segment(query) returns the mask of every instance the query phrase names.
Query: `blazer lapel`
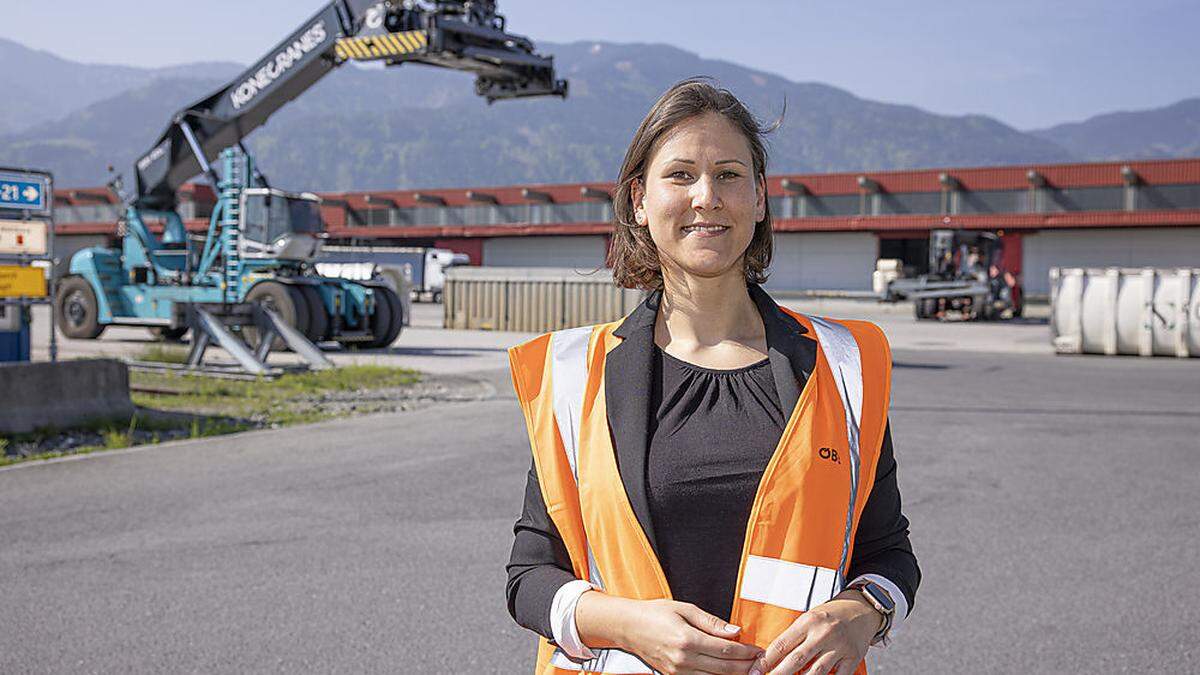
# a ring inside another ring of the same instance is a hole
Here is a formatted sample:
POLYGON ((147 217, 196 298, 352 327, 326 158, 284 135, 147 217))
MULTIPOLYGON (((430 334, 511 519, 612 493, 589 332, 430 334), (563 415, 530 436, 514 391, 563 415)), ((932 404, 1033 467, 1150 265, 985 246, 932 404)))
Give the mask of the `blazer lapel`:
POLYGON ((662 291, 653 291, 625 320, 612 334, 623 340, 606 355, 605 376, 606 413, 614 444, 619 472, 634 513, 652 548, 657 552, 646 488, 646 477, 650 418, 653 413, 651 409, 651 393, 653 370, 654 327, 662 291))
POLYGON ((801 392, 816 363, 816 344, 814 340, 804 337, 807 331, 799 322, 782 310, 769 295, 756 284, 750 284, 749 292, 757 307, 764 324, 768 354, 780 404, 785 420, 789 418, 797 403, 801 392))

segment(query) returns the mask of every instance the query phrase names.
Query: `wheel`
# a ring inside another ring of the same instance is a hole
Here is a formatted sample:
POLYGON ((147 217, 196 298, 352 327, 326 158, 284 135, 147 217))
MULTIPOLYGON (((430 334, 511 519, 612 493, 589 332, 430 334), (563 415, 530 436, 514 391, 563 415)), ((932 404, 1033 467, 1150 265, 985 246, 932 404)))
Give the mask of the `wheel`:
POLYGON ((59 284, 55 300, 56 320, 60 329, 67 337, 75 339, 95 339, 103 332, 106 326, 98 322, 98 303, 93 289, 88 281, 81 276, 66 276, 59 284))
MULTIPOLYGON (((273 310, 290 326, 303 333, 308 329, 309 315, 307 303, 303 295, 296 287, 276 281, 264 281, 258 283, 246 294, 245 302, 260 304, 273 310)), ((247 326, 242 329, 244 339, 252 349, 257 349, 259 344, 258 329, 253 326, 247 326)), ((287 346, 278 336, 272 344, 272 350, 283 350, 287 346)))
POLYGON ((372 288, 376 300, 374 304, 375 310, 367 321, 374 339, 362 345, 368 348, 379 348, 388 346, 387 338, 392 328, 392 319, 391 302, 384 294, 388 289, 376 286, 372 288))
POLYGON ((154 339, 160 341, 179 342, 188 331, 188 326, 175 328, 167 327, 154 327, 149 329, 154 339))
POLYGON ((305 334, 308 339, 315 343, 326 340, 329 332, 330 318, 319 290, 313 285, 306 284, 297 286, 306 300, 309 314, 309 323, 305 334))
POLYGON ((399 335, 403 327, 404 316, 401 301, 398 295, 390 287, 373 287, 378 299, 384 301, 389 305, 390 317, 390 327, 382 341, 377 346, 383 348, 390 347, 399 335))

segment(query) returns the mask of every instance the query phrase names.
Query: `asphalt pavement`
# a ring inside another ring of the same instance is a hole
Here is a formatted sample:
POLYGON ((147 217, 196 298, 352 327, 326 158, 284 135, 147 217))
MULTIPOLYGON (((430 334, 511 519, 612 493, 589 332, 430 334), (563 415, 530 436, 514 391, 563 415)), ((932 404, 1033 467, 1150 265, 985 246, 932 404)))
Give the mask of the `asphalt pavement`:
MULTIPOLYGON (((108 453, 0 470, 0 673, 125 672, 256 672, 529 673, 533 639, 509 619, 504 604, 504 566, 529 464, 528 441, 502 369, 503 343, 521 336, 447 335, 430 327, 428 351, 417 354, 436 371, 461 372, 464 355, 485 366, 472 374, 497 385, 496 399, 108 453)), ((890 647, 877 652, 878 673, 1195 672, 1200 655, 1195 639, 1200 610, 1194 562, 1200 558, 1200 360, 1052 356, 1032 348, 1045 326, 1009 327, 1018 337, 966 326, 908 327, 900 315, 879 319, 892 334, 924 330, 953 346, 913 345, 927 333, 897 340, 892 420, 902 494, 924 576, 914 611, 890 647)))

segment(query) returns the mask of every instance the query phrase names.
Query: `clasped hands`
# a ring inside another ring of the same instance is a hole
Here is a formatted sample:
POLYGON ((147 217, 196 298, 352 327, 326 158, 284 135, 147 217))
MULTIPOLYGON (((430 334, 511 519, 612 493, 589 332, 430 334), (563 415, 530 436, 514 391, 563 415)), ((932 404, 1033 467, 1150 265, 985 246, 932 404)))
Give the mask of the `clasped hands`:
POLYGON ((616 647, 636 654, 659 672, 669 675, 700 673, 716 675, 777 675, 797 673, 851 675, 864 658, 871 640, 881 626, 882 617, 858 592, 846 591, 801 615, 764 650, 755 645, 737 642, 741 629, 688 603, 665 600, 633 600, 609 596, 597 591, 587 591, 581 597, 576 612, 577 629, 585 644, 601 647, 616 647))

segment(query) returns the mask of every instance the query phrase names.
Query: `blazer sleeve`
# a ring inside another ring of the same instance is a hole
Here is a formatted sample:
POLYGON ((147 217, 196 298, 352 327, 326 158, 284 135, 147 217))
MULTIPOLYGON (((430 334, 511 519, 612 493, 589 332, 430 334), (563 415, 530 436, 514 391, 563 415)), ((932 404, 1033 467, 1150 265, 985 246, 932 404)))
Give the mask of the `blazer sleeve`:
POLYGON ((527 478, 524 502, 521 516, 514 525, 514 541, 507 568, 506 596, 509 613, 518 624, 547 638, 553 640, 550 618, 551 605, 556 592, 565 584, 576 579, 567 549, 545 507, 535 466, 531 465, 527 478))
POLYGON ((903 515, 897 480, 897 466, 894 455, 889 422, 886 428, 874 484, 863 510, 856 533, 848 578, 852 579, 864 574, 877 574, 895 583, 904 594, 911 613, 921 576, 920 570, 909 539, 909 520, 903 515))

